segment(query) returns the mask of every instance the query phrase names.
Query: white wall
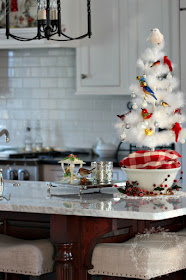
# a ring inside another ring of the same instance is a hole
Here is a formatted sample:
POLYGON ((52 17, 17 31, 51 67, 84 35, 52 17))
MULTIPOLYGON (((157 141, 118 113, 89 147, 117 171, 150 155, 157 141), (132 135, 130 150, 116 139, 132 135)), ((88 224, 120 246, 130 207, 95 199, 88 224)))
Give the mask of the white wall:
MULTIPOLYGON (((102 136, 106 142, 113 141, 116 137, 114 125, 117 119, 116 115, 121 114, 127 111, 126 104, 130 97, 122 96, 75 96, 75 89, 76 76, 75 65, 75 49, 60 48, 62 49, 52 49, 6 50, 0 50, 0 128, 6 127, 10 133, 11 141, 9 145, 19 147, 24 145, 24 135, 26 120, 30 119, 32 124, 33 139, 35 134, 34 128, 37 118, 41 121, 43 144, 46 146, 52 146, 61 147, 65 146, 82 147, 90 147, 95 144, 97 136, 102 136)), ((0 144, 5 146, 4 137, 0 137, 0 144)))

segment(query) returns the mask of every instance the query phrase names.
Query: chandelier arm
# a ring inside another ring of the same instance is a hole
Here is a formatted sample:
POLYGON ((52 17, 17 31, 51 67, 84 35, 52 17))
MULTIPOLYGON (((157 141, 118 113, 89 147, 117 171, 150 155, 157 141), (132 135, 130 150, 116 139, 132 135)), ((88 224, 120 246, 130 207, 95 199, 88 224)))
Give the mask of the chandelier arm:
POLYGON ((6 36, 8 40, 9 38, 10 33, 9 26, 9 0, 6 0, 6 36))
POLYGON ((61 31, 62 33, 61 28, 61 7, 60 0, 57 0, 57 4, 58 16, 58 27, 57 25, 58 29, 58 35, 61 36, 61 31))
MULTIPOLYGON (((24 38, 8 33, 10 34, 8 35, 14 39, 18 40, 19 41, 30 41, 38 39, 38 37, 36 36, 32 38, 24 38)), ((42 40, 44 38, 43 36, 42 40)))
MULTIPOLYGON (((78 37, 72 38, 68 36, 64 36, 68 39, 56 39, 50 38, 50 40, 55 41, 70 41, 75 40, 82 39, 88 36, 88 33, 85 34, 78 37)), ((63 33, 60 34, 65 35, 63 33)))
POLYGON ((88 29, 88 36, 90 39, 92 34, 91 29, 91 7, 90 0, 87 0, 87 15, 88 29))

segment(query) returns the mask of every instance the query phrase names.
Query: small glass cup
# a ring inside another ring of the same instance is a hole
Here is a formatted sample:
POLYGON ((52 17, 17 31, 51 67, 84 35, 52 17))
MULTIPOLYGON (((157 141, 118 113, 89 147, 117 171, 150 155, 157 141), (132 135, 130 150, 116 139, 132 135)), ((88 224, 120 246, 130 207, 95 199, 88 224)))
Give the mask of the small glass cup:
POLYGON ((112 183, 113 179, 113 162, 109 161, 102 161, 100 162, 91 162, 91 169, 94 168, 96 168, 92 171, 91 176, 92 180, 93 178, 93 183, 109 184, 112 183))

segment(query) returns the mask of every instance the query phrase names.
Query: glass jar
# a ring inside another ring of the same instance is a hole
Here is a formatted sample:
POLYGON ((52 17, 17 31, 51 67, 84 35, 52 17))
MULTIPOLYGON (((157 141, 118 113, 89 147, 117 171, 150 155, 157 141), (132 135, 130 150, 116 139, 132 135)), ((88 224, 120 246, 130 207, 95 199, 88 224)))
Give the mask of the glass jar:
POLYGON ((91 176, 93 180, 94 183, 99 183, 108 184, 112 183, 113 179, 113 162, 109 161, 102 161, 100 162, 91 162, 91 169, 94 168, 94 169, 91 174, 91 176))

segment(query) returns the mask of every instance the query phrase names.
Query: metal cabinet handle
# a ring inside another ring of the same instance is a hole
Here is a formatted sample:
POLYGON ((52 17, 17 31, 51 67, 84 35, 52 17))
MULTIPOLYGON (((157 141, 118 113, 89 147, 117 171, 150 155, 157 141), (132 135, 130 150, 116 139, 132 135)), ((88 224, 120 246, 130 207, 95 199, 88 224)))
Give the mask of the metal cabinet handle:
POLYGON ((81 74, 81 79, 86 79, 88 76, 84 74, 81 74))

